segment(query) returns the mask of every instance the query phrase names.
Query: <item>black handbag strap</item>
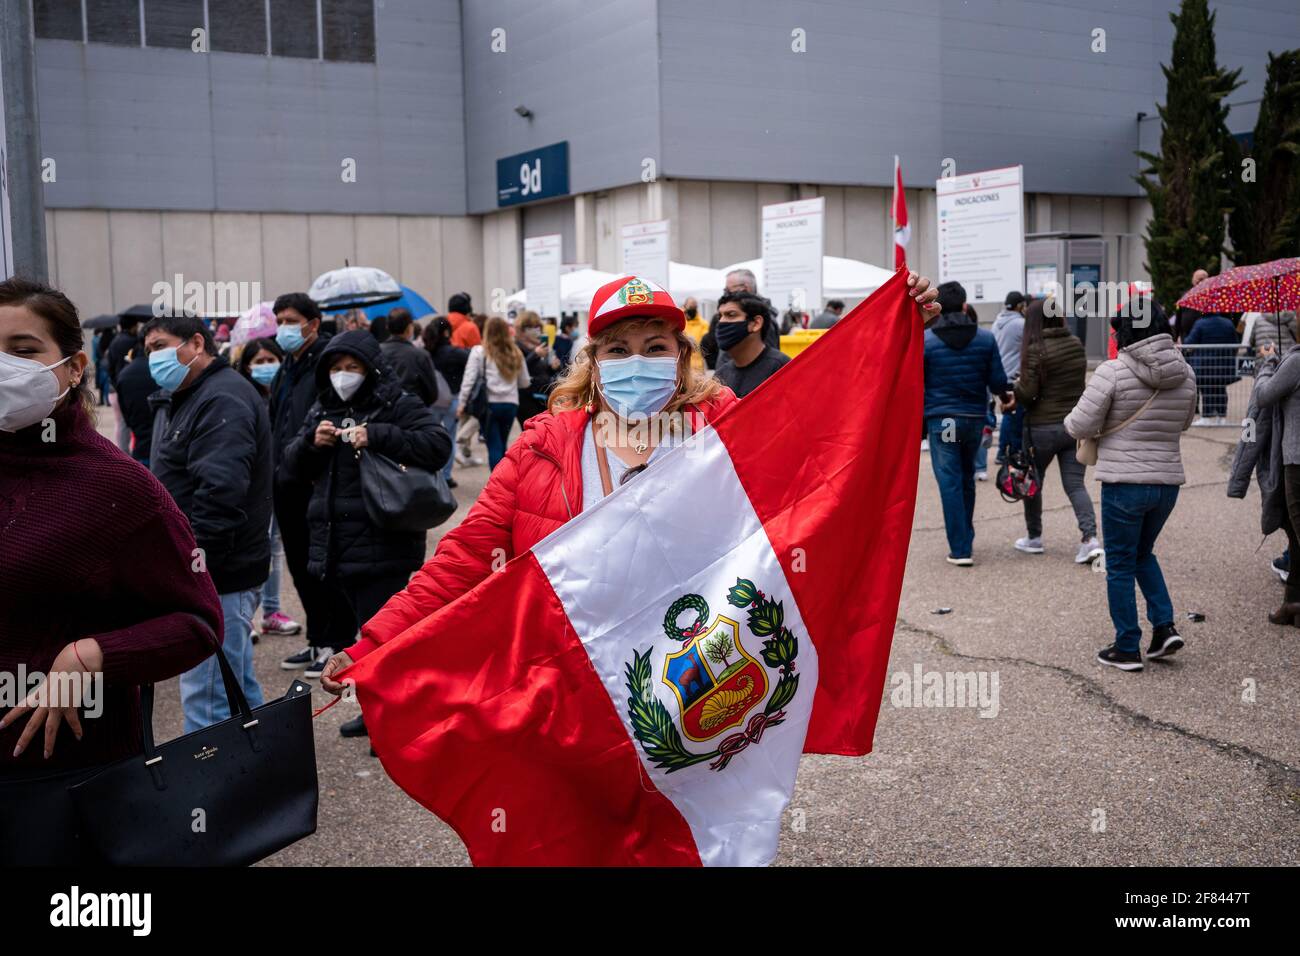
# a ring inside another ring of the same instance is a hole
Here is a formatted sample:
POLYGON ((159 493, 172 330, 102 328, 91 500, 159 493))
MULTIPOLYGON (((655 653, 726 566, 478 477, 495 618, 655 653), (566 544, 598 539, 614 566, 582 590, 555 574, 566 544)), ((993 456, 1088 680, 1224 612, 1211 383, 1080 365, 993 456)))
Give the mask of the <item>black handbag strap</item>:
MULTIPOLYGON (((252 711, 220 643, 213 632, 208 629, 206 623, 199 622, 211 640, 220 670, 232 716, 237 715, 243 718, 246 728, 252 719, 252 711)), ((154 685, 150 683, 141 685, 140 694, 140 704, 143 748, 147 764, 157 757, 153 731, 154 685)))

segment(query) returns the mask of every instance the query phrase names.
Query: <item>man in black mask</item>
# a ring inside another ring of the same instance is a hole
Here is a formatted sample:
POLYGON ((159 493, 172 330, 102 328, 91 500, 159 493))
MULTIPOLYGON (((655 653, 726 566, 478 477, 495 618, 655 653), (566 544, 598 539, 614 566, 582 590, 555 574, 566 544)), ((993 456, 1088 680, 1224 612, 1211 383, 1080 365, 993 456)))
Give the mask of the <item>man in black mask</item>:
POLYGON ((719 351, 715 376, 739 397, 743 398, 790 360, 788 356, 765 342, 764 335, 772 319, 767 301, 748 292, 727 292, 718 301, 718 319, 714 333, 719 351))

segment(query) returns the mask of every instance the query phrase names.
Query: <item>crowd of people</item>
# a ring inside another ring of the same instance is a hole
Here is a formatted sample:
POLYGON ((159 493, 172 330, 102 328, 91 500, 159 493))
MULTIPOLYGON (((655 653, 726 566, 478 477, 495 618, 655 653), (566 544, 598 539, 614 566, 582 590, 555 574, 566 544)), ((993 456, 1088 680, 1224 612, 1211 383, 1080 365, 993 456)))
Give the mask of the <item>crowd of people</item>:
MULTIPOLYGON (((82 724, 76 707, 25 705, 0 716, 5 779, 67 780, 140 747, 133 688, 178 675, 187 732, 231 716, 213 649, 219 643, 250 706, 263 702, 252 659, 259 636, 304 634, 304 646, 280 664, 338 692, 337 672, 481 581, 500 558, 519 554, 687 437, 671 429, 646 444, 610 443, 592 423, 603 412, 619 418, 690 410, 703 423, 749 395, 790 360, 779 348, 782 320, 747 270, 729 273, 711 320, 634 276, 597 291, 585 335, 572 315, 553 325, 533 311, 507 317, 475 313, 469 294, 451 296, 446 314, 417 318, 403 307, 369 318, 360 310, 328 315, 304 292, 285 293, 272 303, 275 333, 234 345, 227 329, 190 314, 123 315, 118 333, 95 341, 92 372, 76 307, 54 288, 17 278, 0 283, 0 500, 9 546, 0 557, 0 667, 104 675, 112 718, 82 724), (364 459, 373 454, 455 483, 452 465, 490 469, 483 493, 426 562, 426 533, 380 525, 366 508, 364 459), (91 382, 113 406, 114 441, 97 432, 91 382), (284 613, 282 564, 304 610, 301 624, 284 613)), ((914 274, 909 280, 925 321, 923 434, 940 494, 950 564, 974 564, 976 487, 995 447, 1000 487, 1022 503, 1025 527, 1011 548, 1045 556, 1042 479, 1054 462, 1078 529, 1075 563, 1104 560, 1114 639, 1096 659, 1126 671, 1144 667, 1135 588, 1143 592, 1151 634, 1146 659, 1164 657, 1184 646, 1154 547, 1184 484, 1180 434, 1221 402, 1176 342, 1221 345, 1227 316, 1167 317, 1153 301, 1149 321, 1122 313, 1111 322, 1115 354, 1090 373, 1081 339, 1046 301, 1013 292, 989 329, 981 327, 960 283, 930 284, 914 274), (1089 464, 1101 485, 1101 526, 1084 481, 1089 464)), ((1295 357, 1294 316, 1250 319, 1245 330, 1260 362, 1251 404, 1264 438, 1239 448, 1229 493, 1240 495, 1256 473, 1265 493, 1264 530, 1283 529, 1294 550, 1300 513, 1300 360, 1295 357)), ((1288 582, 1286 600, 1270 620, 1300 625, 1300 585, 1288 582)), ((809 324, 828 329, 842 318, 843 303, 833 301, 809 324)), ((359 716, 340 728, 345 737, 367 734, 359 716)))
MULTIPOLYGON (((985 461, 997 426, 998 491, 1024 508, 1025 533, 1009 546, 1030 555, 1046 554, 1042 517, 1046 475, 1054 462, 1079 533, 1073 560, 1080 566, 1103 560, 1115 640, 1097 653, 1098 662, 1132 672, 1144 668, 1135 588, 1143 593, 1151 634, 1146 660, 1168 656, 1185 645, 1176 627, 1173 603, 1154 551, 1157 539, 1173 511, 1184 479, 1180 434, 1191 426, 1224 424, 1228 408, 1227 387, 1257 365, 1244 434, 1236 453, 1228 494, 1242 498, 1256 472, 1264 495, 1263 532, 1286 530, 1289 547, 1273 566, 1287 586, 1285 603, 1268 618, 1275 624, 1300 623, 1300 586, 1288 582, 1300 512, 1300 420, 1293 426, 1288 446, 1286 424, 1293 400, 1300 416, 1300 360, 1288 361, 1296 342, 1294 313, 1216 314, 1181 308, 1170 316, 1154 298, 1126 303, 1110 321, 1110 357, 1089 374, 1085 347, 1061 304, 1011 291, 990 330, 981 328, 960 284, 951 281, 938 286, 941 315, 924 334, 925 396, 923 452, 928 451, 942 504, 949 564, 969 568, 974 562, 976 484, 988 478, 985 461), (1101 485, 1101 528, 1085 479, 1089 466, 1101 485)), ((1193 287, 1209 277, 1202 269, 1192 276, 1193 287)))
MULTIPOLYGON (((670 376, 690 400, 749 393, 789 360, 778 349, 777 315, 748 272, 730 274, 711 322, 704 322, 694 301, 677 311, 657 342, 618 335, 628 324, 594 323, 583 336, 571 314, 552 327, 533 311, 507 317, 475 313, 469 294, 451 295, 446 313, 416 319, 407 308, 326 313, 305 292, 284 293, 270 307, 275 331, 244 340, 232 336, 231 323, 190 314, 130 309, 86 348, 77 308, 54 288, 16 278, 0 285, 0 458, 0 501, 83 500, 69 492, 72 476, 97 482, 99 509, 114 516, 114 542, 87 537, 85 546, 106 556, 130 544, 134 566, 70 563, 78 578, 38 642, 13 640, 13 621, 35 620, 47 591, 31 587, 32 555, 63 553, 37 525, 0 562, 27 593, 3 614, 2 665, 48 672, 67 665, 129 683, 178 675, 186 733, 230 717, 230 707, 213 646, 220 644, 241 690, 253 708, 265 700, 253 665, 255 645, 265 636, 303 634, 303 647, 281 660, 280 667, 315 679, 425 563, 426 534, 377 525, 364 503, 363 456, 376 455, 441 477, 454 489, 453 464, 499 472, 516 428, 524 434, 565 396, 592 390, 594 367, 604 368, 601 401, 635 391, 642 379, 604 361, 676 351, 691 370, 670 376), (98 404, 111 406, 111 441, 98 436, 90 384, 98 385, 98 404), (304 613, 301 623, 287 615, 281 592, 286 570, 304 613), (138 672, 137 636, 156 654, 138 672), (39 440, 46 423, 57 429, 60 441, 39 440)), ((12 710, 1 728, 17 773, 81 768, 87 756, 108 759, 130 745, 134 718, 126 714, 86 731, 92 746, 71 748, 58 733, 63 721, 79 734, 75 708, 33 708, 21 724, 12 710)), ((648 461, 626 462, 615 449, 611 469, 620 478, 648 461)), ((360 716, 340 728, 345 737, 367 733, 360 716)), ((485 493, 472 516, 495 496, 485 493)))

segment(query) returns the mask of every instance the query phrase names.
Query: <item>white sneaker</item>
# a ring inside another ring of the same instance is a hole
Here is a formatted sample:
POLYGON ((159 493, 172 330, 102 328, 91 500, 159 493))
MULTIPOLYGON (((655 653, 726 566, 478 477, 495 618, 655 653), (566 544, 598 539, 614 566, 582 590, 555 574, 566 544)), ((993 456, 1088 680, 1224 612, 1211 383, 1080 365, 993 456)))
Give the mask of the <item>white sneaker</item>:
POLYGON ((978 471, 975 475, 976 480, 982 482, 988 480, 988 471, 978 471))
POLYGON ((1075 564, 1087 564, 1101 555, 1103 550, 1097 538, 1094 536, 1080 544, 1075 560, 1075 564))
POLYGON ((965 567, 973 566, 973 557, 958 557, 948 556, 946 559, 948 563, 958 566, 965 567))
POLYGON ((921 447, 920 449, 921 453, 929 453, 929 443, 928 438, 921 440, 921 447))
POLYGON ((1199 415, 1192 423, 1192 427, 1207 427, 1213 425, 1213 420, 1199 415))
POLYGON ((1024 537, 1017 539, 1014 544, 1015 549, 1030 554, 1040 554, 1044 553, 1044 548, 1041 536, 1033 538, 1024 537))
POLYGON ((459 447, 458 447, 455 453, 455 463, 463 467, 468 467, 471 463, 471 459, 462 452, 459 447))

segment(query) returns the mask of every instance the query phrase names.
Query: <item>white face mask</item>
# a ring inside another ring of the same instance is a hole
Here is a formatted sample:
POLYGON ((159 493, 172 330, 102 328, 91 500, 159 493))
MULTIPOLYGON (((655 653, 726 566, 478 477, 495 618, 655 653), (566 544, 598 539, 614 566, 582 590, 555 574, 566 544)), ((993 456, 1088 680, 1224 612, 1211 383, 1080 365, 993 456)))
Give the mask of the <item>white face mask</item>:
POLYGON ((346 402, 358 391, 365 379, 364 374, 348 371, 332 371, 329 376, 332 386, 342 400, 346 402))
POLYGON ((48 367, 37 361, 0 352, 0 431, 14 432, 46 419, 70 389, 59 390, 58 379, 53 370, 71 360, 72 355, 48 367))

